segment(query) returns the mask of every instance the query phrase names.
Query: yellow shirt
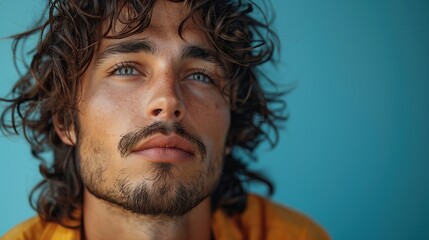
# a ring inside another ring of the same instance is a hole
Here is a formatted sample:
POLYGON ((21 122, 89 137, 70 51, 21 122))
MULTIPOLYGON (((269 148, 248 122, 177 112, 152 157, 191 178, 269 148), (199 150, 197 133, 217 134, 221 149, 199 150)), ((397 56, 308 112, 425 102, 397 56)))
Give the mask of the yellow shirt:
MULTIPOLYGON (((213 216, 212 227, 215 239, 220 240, 296 240, 328 240, 329 238, 326 232, 314 222, 305 216, 288 208, 275 204, 264 198, 255 195, 249 194, 247 209, 241 214, 232 216, 227 216, 222 210, 216 210, 213 216)), ((40 217, 34 217, 16 226, 0 239, 3 240, 28 240, 39 239, 46 240, 50 239, 61 240, 80 240, 80 233, 79 229, 72 229, 66 228, 56 223, 48 222, 43 221, 40 217)))

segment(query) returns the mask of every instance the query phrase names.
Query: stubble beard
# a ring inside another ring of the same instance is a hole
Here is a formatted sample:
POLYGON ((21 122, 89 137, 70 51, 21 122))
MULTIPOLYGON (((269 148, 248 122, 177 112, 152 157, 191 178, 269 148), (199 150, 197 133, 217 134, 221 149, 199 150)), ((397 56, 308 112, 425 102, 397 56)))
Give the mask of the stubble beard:
POLYGON ((134 214, 158 217, 179 217, 184 215, 193 209, 213 192, 220 176, 216 162, 221 162, 221 156, 213 156, 195 160, 199 162, 199 170, 194 172, 192 176, 186 177, 186 180, 176 174, 175 165, 170 163, 150 163, 150 168, 148 172, 137 181, 132 179, 125 169, 121 170, 119 175, 112 179, 107 179, 106 171, 111 159, 103 148, 101 144, 96 141, 82 138, 76 149, 79 160, 82 179, 84 185, 88 192, 97 198, 113 206, 118 207, 134 214))

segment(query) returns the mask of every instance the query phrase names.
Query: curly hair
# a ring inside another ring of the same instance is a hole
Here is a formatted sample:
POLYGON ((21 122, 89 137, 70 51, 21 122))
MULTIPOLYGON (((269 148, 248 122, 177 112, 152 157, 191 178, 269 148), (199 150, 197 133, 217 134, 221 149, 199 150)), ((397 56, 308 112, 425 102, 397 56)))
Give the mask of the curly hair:
MULTIPOLYGON (((1 115, 1 129, 6 134, 22 134, 31 146, 31 152, 40 162, 40 171, 44 179, 34 187, 29 198, 31 206, 46 220, 63 224, 64 219, 73 219, 73 212, 82 206, 83 185, 74 147, 65 145, 56 133, 53 124, 53 115, 68 130, 76 126, 77 98, 80 80, 90 63, 102 38, 124 38, 143 31, 148 27, 156 0, 77 0, 71 1, 51 0, 39 22, 31 30, 12 36, 14 40, 13 44, 14 60, 17 65, 19 48, 31 35, 39 34, 39 42, 31 52, 32 58, 31 62, 12 89, 7 98, 0 99, 7 104, 1 115), (114 26, 119 20, 128 27, 115 32, 114 26), (46 152, 53 152, 53 160, 48 160, 44 158, 46 152)), ((269 141, 272 147, 276 145, 278 137, 279 122, 287 119, 284 115, 285 103, 281 98, 284 93, 277 91, 268 91, 263 87, 262 80, 269 84, 275 84, 260 71, 259 66, 270 61, 274 62, 274 53, 279 43, 277 35, 271 30, 268 19, 261 9, 251 1, 231 0, 184 0, 189 10, 178 30, 179 36, 189 20, 195 20, 212 45, 225 69, 230 89, 235 89, 231 95, 231 124, 227 139, 227 146, 232 148, 231 153, 225 156, 223 170, 218 186, 212 194, 212 209, 222 208, 229 214, 242 212, 246 206, 247 183, 251 181, 261 182, 267 186, 270 194, 274 191, 274 186, 268 178, 248 168, 249 160, 256 161, 255 150, 262 141, 269 141), (258 9, 262 14, 262 21, 251 15, 254 9, 258 9)))

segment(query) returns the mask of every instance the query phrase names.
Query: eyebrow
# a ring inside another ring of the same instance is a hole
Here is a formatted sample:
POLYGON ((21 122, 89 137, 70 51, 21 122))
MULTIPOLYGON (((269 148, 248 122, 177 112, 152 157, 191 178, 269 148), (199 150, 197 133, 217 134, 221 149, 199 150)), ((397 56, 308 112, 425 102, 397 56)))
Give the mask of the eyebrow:
POLYGON ((200 59, 216 63, 220 63, 220 62, 217 55, 215 51, 195 45, 187 45, 182 49, 181 56, 181 60, 183 60, 187 58, 193 58, 200 59))
POLYGON ((103 60, 111 56, 111 55, 122 54, 132 53, 145 52, 151 54, 155 54, 156 50, 155 46, 149 41, 144 39, 137 39, 139 40, 132 39, 134 40, 122 41, 120 42, 109 46, 97 56, 96 60, 96 64, 100 63, 103 60))
MULTIPOLYGON (((152 55, 156 53, 157 50, 154 44, 150 41, 143 39, 123 41, 110 45, 97 56, 95 61, 96 65, 103 61, 103 60, 112 56, 112 55, 123 54, 144 52, 152 55)), ((213 50, 196 45, 186 44, 181 51, 180 58, 182 61, 188 58, 192 58, 199 59, 215 63, 220 64, 218 56, 214 50, 213 50)))

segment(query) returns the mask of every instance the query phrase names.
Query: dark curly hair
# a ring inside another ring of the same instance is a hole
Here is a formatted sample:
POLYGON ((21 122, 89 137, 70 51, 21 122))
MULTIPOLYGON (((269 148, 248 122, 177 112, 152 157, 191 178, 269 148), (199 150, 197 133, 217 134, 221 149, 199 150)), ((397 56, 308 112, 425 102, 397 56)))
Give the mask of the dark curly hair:
MULTIPOLYGON (((17 56, 26 39, 35 34, 39 34, 39 42, 31 52, 32 60, 7 97, 0 100, 7 104, 1 115, 1 129, 6 134, 22 134, 30 144, 32 153, 40 162, 40 171, 44 178, 33 189, 30 195, 30 204, 44 220, 62 223, 65 218, 73 219, 73 212, 81 207, 82 203, 83 186, 76 156, 75 148, 64 144, 54 130, 52 119, 55 115, 66 130, 76 126, 77 96, 81 77, 90 63, 101 39, 106 38, 123 38, 143 31, 148 27, 156 0, 51 0, 39 21, 32 29, 14 36, 13 48, 15 65, 18 60, 17 56), (127 27, 110 35, 117 21, 123 22, 127 27), (44 158, 46 152, 53 152, 53 160, 48 160, 44 158)), ((197 23, 212 44, 225 70, 231 92, 231 124, 226 143, 233 151, 225 157, 223 170, 218 187, 212 194, 212 209, 221 208, 230 214, 243 211, 246 206, 247 183, 251 181, 261 182, 267 186, 270 194, 275 190, 271 181, 260 173, 248 169, 248 162, 242 159, 247 156, 247 160, 257 160, 253 152, 262 141, 268 141, 273 147, 278 141, 278 122, 287 119, 284 115, 285 103, 281 98, 283 93, 278 91, 269 92, 262 86, 262 79, 269 85, 275 84, 257 68, 262 64, 274 59, 275 50, 279 43, 277 36, 270 28, 268 19, 261 9, 251 1, 231 0, 184 0, 189 10, 177 32, 181 34, 188 21, 198 19, 197 23), (262 14, 262 21, 251 15, 255 8, 262 14)))

